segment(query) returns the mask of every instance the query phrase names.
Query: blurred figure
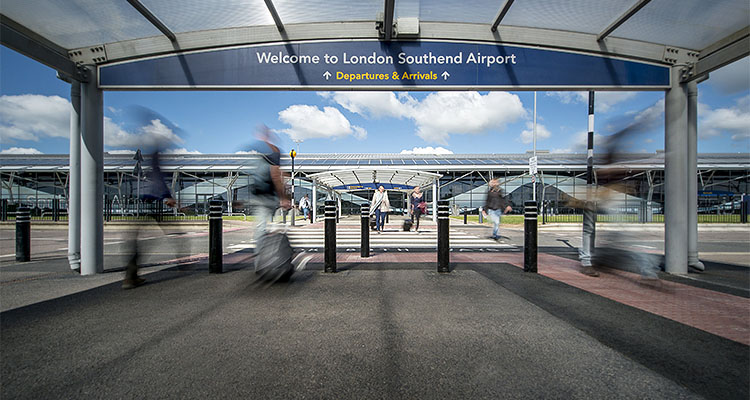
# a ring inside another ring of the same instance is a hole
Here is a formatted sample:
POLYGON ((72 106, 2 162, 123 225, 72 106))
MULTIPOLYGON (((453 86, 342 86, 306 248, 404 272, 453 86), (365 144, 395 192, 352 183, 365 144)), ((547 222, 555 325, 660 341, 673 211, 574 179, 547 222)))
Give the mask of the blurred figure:
POLYGON ((499 234, 499 228, 502 214, 511 212, 512 208, 509 203, 502 194, 498 179, 493 179, 488 182, 489 187, 485 204, 482 211, 485 217, 489 216, 493 224, 493 230, 491 238, 498 241, 501 237, 499 234))
POLYGON ((637 196, 636 191, 627 184, 628 171, 617 165, 622 160, 618 155, 624 153, 628 143, 633 141, 634 137, 644 132, 648 127, 644 121, 637 121, 607 138, 603 143, 604 153, 604 167, 597 170, 598 182, 604 182, 591 191, 587 190, 586 195, 572 200, 570 205, 584 209, 583 221, 582 245, 579 249, 579 259, 581 263, 581 273, 594 277, 600 276, 594 266, 611 267, 638 273, 646 279, 658 279, 659 261, 658 257, 647 254, 641 250, 635 251, 631 248, 623 249, 623 244, 630 240, 637 240, 637 233, 630 238, 626 229, 613 229, 598 235, 604 246, 595 247, 595 223, 597 214, 614 214, 620 212, 618 202, 625 196, 637 196))
MULTIPOLYGON (((176 207, 176 202, 164 181, 164 176, 161 171, 159 160, 159 154, 157 150, 151 157, 151 170, 146 174, 147 182, 146 187, 141 189, 141 199, 146 206, 146 215, 154 222, 161 223, 162 202, 170 207, 176 207)), ((139 242, 138 238, 143 226, 139 223, 131 239, 130 244, 132 255, 126 269, 125 278, 122 285, 122 289, 132 289, 145 283, 145 279, 138 276, 139 260, 139 242)))
POLYGON ((257 161, 254 169, 251 174, 252 182, 249 186, 249 201, 256 223, 254 238, 256 242, 256 249, 260 248, 269 223, 270 223, 277 208, 281 207, 284 212, 290 208, 290 200, 286 192, 280 168, 280 150, 275 144, 278 140, 275 134, 265 125, 261 125, 256 131, 256 142, 251 145, 250 149, 261 156, 257 161))

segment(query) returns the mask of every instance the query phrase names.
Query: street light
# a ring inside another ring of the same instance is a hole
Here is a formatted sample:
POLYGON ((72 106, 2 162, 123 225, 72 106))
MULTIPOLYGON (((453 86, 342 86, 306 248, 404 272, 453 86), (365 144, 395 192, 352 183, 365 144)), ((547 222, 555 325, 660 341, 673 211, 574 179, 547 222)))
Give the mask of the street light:
POLYGON ((291 202, 290 200, 291 208, 291 226, 295 226, 295 209, 294 205, 295 199, 294 192, 295 187, 294 178, 295 174, 294 167, 294 160, 297 154, 297 153, 293 148, 288 155, 290 155, 292 164, 291 165, 291 202))

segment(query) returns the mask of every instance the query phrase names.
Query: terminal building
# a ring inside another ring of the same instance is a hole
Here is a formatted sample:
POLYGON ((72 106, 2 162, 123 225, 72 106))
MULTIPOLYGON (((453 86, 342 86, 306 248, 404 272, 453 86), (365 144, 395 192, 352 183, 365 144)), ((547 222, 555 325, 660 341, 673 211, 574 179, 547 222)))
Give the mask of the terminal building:
MULTIPOLYGON (((551 222, 580 222, 579 211, 570 201, 584 196, 586 184, 586 155, 550 153, 538 151, 539 181, 534 185, 529 174, 528 154, 459 154, 437 155, 375 154, 301 154, 294 159, 295 200, 307 194, 320 211, 325 199, 338 199, 342 215, 359 215, 359 205, 369 202, 376 187, 382 184, 389 191, 394 213, 404 212, 407 194, 416 186, 422 186, 431 215, 434 201, 449 200, 453 214, 476 214, 484 204, 488 181, 496 177, 514 207, 514 213, 521 213, 523 202, 532 199, 535 186, 546 219, 551 222)), ((226 214, 247 215, 251 213, 246 203, 257 155, 249 154, 197 155, 161 155, 162 170, 173 178, 168 184, 179 204, 178 220, 206 217, 209 200, 222 199, 226 214)), ((599 221, 644 222, 663 222, 664 190, 664 153, 621 154, 617 174, 598 174, 602 160, 595 159, 595 183, 608 191, 609 210, 599 216, 599 221)), ((49 219, 54 215, 64 219, 67 205, 68 155, 0 155, 4 219, 20 204, 31 206, 34 218, 49 219)), ((747 153, 698 154, 698 206, 699 222, 740 222, 741 197, 747 193, 750 179, 750 158, 747 153)), ((126 154, 106 154, 104 158, 105 214, 108 220, 139 215, 138 194, 139 189, 134 157, 126 154)), ((292 174, 291 158, 282 157, 282 169, 290 179, 292 174)), ((145 171, 150 167, 148 155, 142 164, 145 171)), ((146 174, 141 174, 142 186, 146 174)))

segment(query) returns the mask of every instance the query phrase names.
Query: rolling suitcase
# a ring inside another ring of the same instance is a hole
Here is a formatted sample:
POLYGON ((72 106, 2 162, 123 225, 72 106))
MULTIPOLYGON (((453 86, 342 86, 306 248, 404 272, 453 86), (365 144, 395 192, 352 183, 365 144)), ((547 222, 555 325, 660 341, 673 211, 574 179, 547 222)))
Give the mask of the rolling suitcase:
POLYGON ((403 231, 410 231, 413 225, 413 221, 410 219, 406 219, 403 224, 403 231))
POLYGON ((260 247, 256 248, 255 255, 255 273, 258 274, 260 279, 270 282, 287 280, 291 277, 295 270, 292 260, 294 255, 292 247, 286 234, 279 232, 268 232, 263 237, 260 247))

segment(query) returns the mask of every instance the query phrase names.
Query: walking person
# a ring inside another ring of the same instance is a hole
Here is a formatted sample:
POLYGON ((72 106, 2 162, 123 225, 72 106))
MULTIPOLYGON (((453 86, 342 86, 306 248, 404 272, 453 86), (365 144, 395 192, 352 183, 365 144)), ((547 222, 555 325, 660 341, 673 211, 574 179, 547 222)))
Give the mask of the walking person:
POLYGON ((420 187, 416 186, 414 190, 410 196, 409 208, 409 212, 412 217, 416 232, 419 233, 419 228, 421 214, 422 215, 426 213, 426 202, 424 201, 424 197, 420 187))
POLYGON ((276 210, 281 207, 283 212, 289 210, 291 204, 283 180, 282 173, 280 169, 280 149, 273 143, 279 140, 264 124, 256 131, 257 140, 250 149, 255 151, 260 155, 252 172, 252 184, 248 186, 249 192, 249 203, 253 210, 254 218, 256 222, 255 233, 256 249, 261 248, 261 243, 276 210))
MULTIPOLYGON (((148 184, 141 196, 143 203, 150 205, 145 209, 149 210, 147 216, 163 230, 164 229, 160 226, 161 222, 162 203, 172 208, 176 207, 176 202, 164 181, 165 178, 160 168, 159 155, 158 151, 151 156, 151 169, 147 175, 148 184)), ((125 277, 122 284, 122 289, 131 289, 139 286, 145 283, 145 279, 138 276, 139 263, 142 263, 143 249, 139 249, 139 237, 141 230, 147 228, 139 223, 129 242, 131 256, 128 264, 126 268, 125 277)))
MULTIPOLYGON (((305 220, 307 220, 310 213, 310 202, 308 194, 305 194, 303 198, 301 200, 300 198, 299 207, 300 209, 303 214, 305 220)), ((310 219, 310 223, 312 223, 312 219, 310 219)))
POLYGON ((370 214, 375 214, 376 220, 376 230, 380 233, 382 232, 385 224, 385 219, 386 215, 390 210, 390 205, 388 197, 388 194, 385 190, 384 186, 380 185, 378 189, 375 193, 372 200, 370 208, 370 214))
POLYGON ((508 213, 513 210, 509 203, 502 194, 497 178, 489 181, 489 188, 483 212, 485 217, 489 216, 493 224, 493 230, 491 238, 495 240, 500 240, 499 229, 502 213, 508 213))

